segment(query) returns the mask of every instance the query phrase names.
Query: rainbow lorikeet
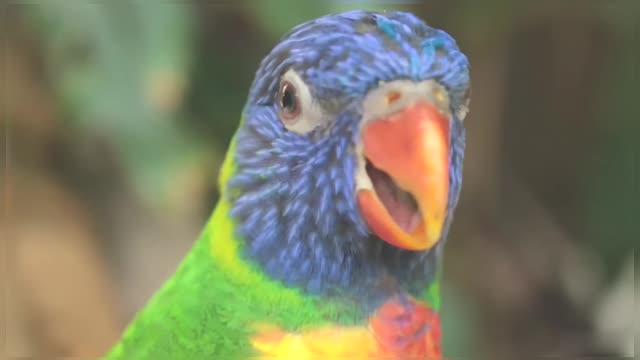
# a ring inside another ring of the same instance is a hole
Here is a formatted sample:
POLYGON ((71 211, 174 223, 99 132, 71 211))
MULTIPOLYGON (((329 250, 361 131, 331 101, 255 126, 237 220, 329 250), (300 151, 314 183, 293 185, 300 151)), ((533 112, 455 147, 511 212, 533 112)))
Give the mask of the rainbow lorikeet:
POLYGON ((439 287, 440 258, 460 190, 465 133, 462 122, 467 112, 470 83, 468 61, 449 34, 432 28, 410 13, 353 11, 319 18, 291 29, 259 65, 238 130, 230 146, 219 179, 221 198, 205 229, 177 271, 139 313, 106 359, 369 359, 440 358, 439 287))

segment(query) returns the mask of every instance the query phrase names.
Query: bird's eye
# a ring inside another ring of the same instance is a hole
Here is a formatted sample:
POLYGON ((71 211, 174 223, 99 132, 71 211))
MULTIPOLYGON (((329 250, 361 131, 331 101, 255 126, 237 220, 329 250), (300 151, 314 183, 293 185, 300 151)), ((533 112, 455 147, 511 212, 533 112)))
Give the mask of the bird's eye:
POLYGON ((291 121, 295 119, 300 113, 301 109, 298 96, 297 91, 294 85, 287 81, 283 81, 280 85, 278 96, 278 101, 280 117, 285 121, 291 121))
POLYGON ((289 69, 280 79, 278 92, 275 95, 274 102, 278 112, 278 118, 286 130, 300 134, 305 134, 322 125, 327 117, 320 106, 314 99, 309 88, 299 74, 294 69, 289 69))

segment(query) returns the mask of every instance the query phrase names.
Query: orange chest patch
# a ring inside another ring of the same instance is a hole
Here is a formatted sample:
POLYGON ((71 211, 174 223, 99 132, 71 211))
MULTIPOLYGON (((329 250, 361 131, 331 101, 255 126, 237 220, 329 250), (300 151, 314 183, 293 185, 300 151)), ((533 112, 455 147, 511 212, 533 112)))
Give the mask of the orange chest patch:
POLYGON ((253 347, 261 354, 260 359, 291 360, 324 359, 328 360, 349 359, 404 359, 409 358, 435 360, 442 360, 440 343, 441 337, 439 315, 425 304, 413 299, 402 299, 394 298, 384 304, 371 316, 367 325, 349 327, 328 325, 315 329, 298 333, 286 332, 275 326, 262 326, 252 340, 253 347))

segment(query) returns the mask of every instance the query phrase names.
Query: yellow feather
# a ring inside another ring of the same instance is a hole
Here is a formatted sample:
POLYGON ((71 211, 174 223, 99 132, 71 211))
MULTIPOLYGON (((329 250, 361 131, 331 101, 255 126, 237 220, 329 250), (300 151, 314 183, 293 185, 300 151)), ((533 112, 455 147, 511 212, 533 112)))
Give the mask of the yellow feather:
POLYGON ((365 327, 346 327, 328 326, 316 330, 302 333, 286 333, 277 329, 272 329, 253 338, 252 345, 263 354, 257 359, 268 360, 333 360, 350 359, 357 360, 374 359, 378 350, 376 340, 371 332, 365 327))

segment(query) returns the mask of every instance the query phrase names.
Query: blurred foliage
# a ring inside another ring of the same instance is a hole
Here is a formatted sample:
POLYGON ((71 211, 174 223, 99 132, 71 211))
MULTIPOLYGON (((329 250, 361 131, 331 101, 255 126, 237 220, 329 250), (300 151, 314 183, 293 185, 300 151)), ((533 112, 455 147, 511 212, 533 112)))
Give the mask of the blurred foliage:
POLYGON ((463 358, 471 354, 479 354, 477 341, 473 333, 473 329, 478 325, 474 315, 477 309, 473 309, 473 304, 464 300, 464 296, 461 292, 457 291, 456 286, 445 284, 443 287, 442 300, 443 303, 441 316, 442 320, 443 343, 442 344, 444 351, 450 359, 463 358))
POLYGON ((29 7, 35 23, 46 37, 44 55, 56 93, 74 125, 113 142, 137 188, 150 202, 167 205, 164 198, 185 168, 198 165, 200 153, 198 139, 189 135, 176 119, 180 117, 180 107, 192 64, 193 45, 191 9, 183 3, 159 3, 151 1, 117 2, 83 2, 60 0, 39 2, 29 7))
POLYGON ((617 275, 629 254, 628 244, 637 242, 640 237, 636 218, 640 211, 640 178, 638 174, 640 167, 640 147, 638 141, 640 134, 640 109, 637 105, 638 94, 637 90, 640 79, 640 28, 638 24, 640 17, 640 2, 630 2, 629 8, 607 4, 604 9, 605 18, 617 35, 615 51, 609 57, 606 66, 611 71, 603 75, 599 93, 598 116, 606 125, 601 127, 601 141, 594 145, 601 156, 590 159, 584 165, 585 180, 584 185, 584 197, 587 202, 585 209, 587 222, 584 236, 588 238, 606 263, 609 276, 617 275), (635 48, 625 44, 636 44, 635 48))

